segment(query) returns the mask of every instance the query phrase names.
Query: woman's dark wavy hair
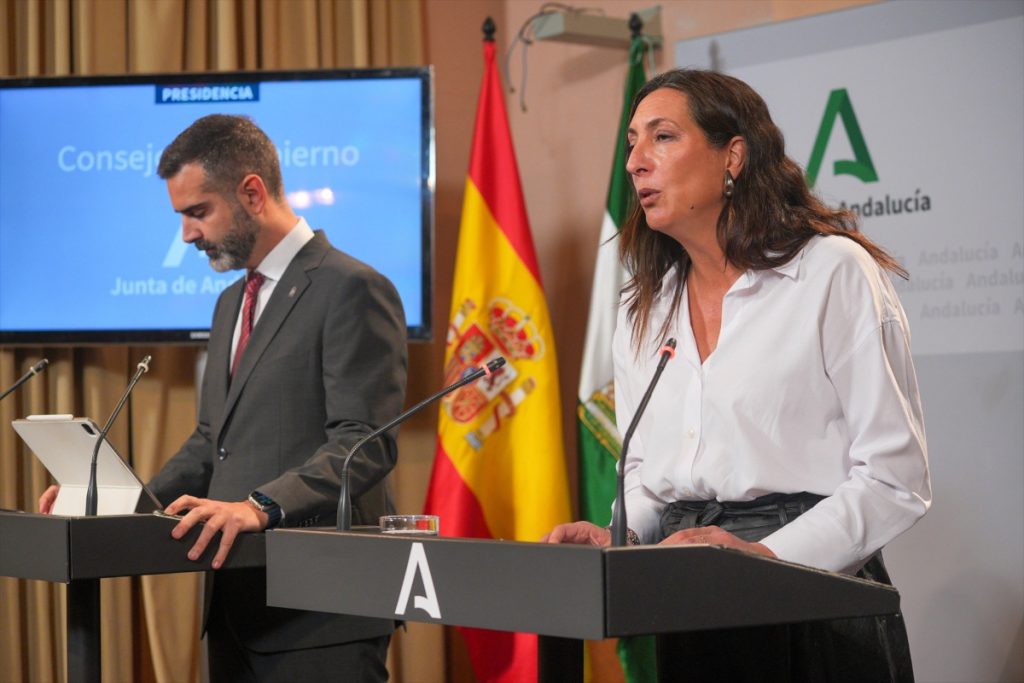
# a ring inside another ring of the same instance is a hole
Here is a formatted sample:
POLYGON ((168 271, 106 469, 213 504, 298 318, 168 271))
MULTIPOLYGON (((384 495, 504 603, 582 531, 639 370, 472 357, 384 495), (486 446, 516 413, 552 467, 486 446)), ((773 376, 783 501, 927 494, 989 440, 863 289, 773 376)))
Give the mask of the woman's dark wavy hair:
MULTIPOLYGON (((859 243, 883 267, 906 278, 906 272, 896 260, 858 231, 856 217, 851 211, 830 209, 809 190, 800 167, 784 153, 784 136, 772 120, 765 102, 751 87, 736 78, 705 70, 679 69, 662 73, 646 83, 633 100, 630 119, 643 99, 660 88, 671 88, 686 94, 690 114, 712 147, 721 148, 737 135, 746 141, 745 164, 717 221, 717 239, 729 264, 747 270, 761 270, 786 264, 814 235, 841 235, 859 243)), ((638 352, 644 342, 653 304, 662 293, 662 281, 671 268, 676 267, 675 276, 669 282, 672 307, 658 337, 665 337, 677 314, 690 261, 685 249, 674 239, 650 228, 634 195, 630 212, 621 232, 619 250, 621 260, 632 276, 623 289, 633 330, 634 347, 638 352)))

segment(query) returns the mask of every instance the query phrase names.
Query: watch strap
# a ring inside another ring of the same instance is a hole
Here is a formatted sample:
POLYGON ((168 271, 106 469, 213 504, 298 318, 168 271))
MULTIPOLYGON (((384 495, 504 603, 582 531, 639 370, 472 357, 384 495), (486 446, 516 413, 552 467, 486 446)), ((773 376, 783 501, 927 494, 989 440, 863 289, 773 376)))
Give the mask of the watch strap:
POLYGON ((250 493, 248 499, 249 503, 269 516, 265 529, 272 529, 279 525, 284 516, 283 510, 273 499, 257 490, 250 493))

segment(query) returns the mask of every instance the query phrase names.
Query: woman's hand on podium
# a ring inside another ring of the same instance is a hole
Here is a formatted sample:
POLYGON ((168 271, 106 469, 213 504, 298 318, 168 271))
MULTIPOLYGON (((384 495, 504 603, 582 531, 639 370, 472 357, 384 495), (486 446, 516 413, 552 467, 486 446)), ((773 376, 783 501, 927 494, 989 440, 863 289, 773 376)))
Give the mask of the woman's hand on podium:
POLYGON ((39 512, 42 514, 49 514, 51 513, 59 491, 59 485, 54 484, 47 488, 40 497, 38 502, 39 512))
POLYGON ((197 540, 188 553, 188 559, 198 561, 217 532, 221 532, 221 542, 212 563, 212 569, 219 569, 223 564, 238 534, 244 532, 258 532, 264 529, 268 521, 267 514, 258 510, 247 502, 229 502, 206 499, 185 495, 180 497, 165 509, 165 513, 173 515, 183 514, 180 522, 172 529, 171 534, 175 539, 181 539, 198 523, 203 523, 203 528, 197 540))
POLYGON ((658 545, 698 545, 703 544, 716 545, 734 548, 748 552, 775 558, 776 556, 768 547, 760 543, 745 541, 717 526, 707 526, 679 530, 662 540, 658 545))
POLYGON ((559 525, 539 540, 544 543, 592 545, 602 547, 610 546, 611 534, 609 530, 584 521, 559 525))

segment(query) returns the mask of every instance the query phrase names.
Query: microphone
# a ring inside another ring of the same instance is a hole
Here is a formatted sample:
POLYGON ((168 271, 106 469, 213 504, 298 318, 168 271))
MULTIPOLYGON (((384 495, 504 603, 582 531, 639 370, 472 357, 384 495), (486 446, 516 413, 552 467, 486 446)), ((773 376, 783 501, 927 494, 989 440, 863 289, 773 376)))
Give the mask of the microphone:
POLYGON ((506 361, 502 356, 487 362, 486 366, 481 366, 464 376, 459 380, 428 397, 395 418, 388 423, 362 438, 354 444, 343 462, 340 479, 340 494, 337 512, 337 531, 351 531, 351 505, 349 487, 349 467, 354 454, 366 443, 378 437, 407 419, 429 404, 459 388, 475 381, 484 376, 489 376, 505 365, 506 361))
POLYGON ((99 450, 116 418, 119 414, 141 376, 148 371, 152 357, 147 354, 137 366, 137 370, 131 379, 126 390, 97 438, 91 458, 89 479, 86 497, 85 516, 96 516, 98 501, 97 479, 96 475, 99 450))
POLYGON ((27 381, 33 376, 40 373, 46 369, 49 364, 49 360, 44 358, 34 365, 20 378, 0 395, 0 400, 1 400, 14 391, 27 381))
POLYGON ((629 443, 643 413, 667 363, 675 354, 676 342, 675 338, 669 338, 660 350, 661 357, 653 377, 641 400, 624 436, 617 474, 617 484, 615 504, 611 530, 613 547, 627 546, 627 531, 628 527, 626 518, 624 484, 625 466, 629 443))

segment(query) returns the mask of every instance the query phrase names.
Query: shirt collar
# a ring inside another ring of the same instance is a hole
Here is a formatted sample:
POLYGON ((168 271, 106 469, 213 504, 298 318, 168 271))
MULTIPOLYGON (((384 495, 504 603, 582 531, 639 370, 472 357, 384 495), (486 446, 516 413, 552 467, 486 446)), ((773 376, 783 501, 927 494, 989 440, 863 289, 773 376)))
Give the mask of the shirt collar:
MULTIPOLYGON (((780 265, 762 270, 748 270, 744 271, 730 289, 730 291, 741 291, 751 288, 769 273, 775 273, 781 276, 796 280, 799 273, 799 267, 807 245, 803 246, 789 261, 780 265)), ((678 266, 672 266, 664 276, 662 282, 663 293, 669 291, 672 280, 678 266)), ((660 296, 657 302, 668 308, 670 301, 670 296, 660 296)))
POLYGON ((308 241, 314 237, 314 233, 304 218, 300 217, 297 223, 266 256, 255 269, 269 279, 279 281, 295 256, 308 241))
POLYGON ((778 266, 767 269, 791 279, 797 279, 799 271, 799 266, 804 253, 804 248, 801 248, 789 261, 778 266))
POLYGON ((777 266, 771 267, 761 270, 746 270, 732 287, 731 291, 738 291, 751 288, 770 274, 774 274, 796 280, 799 274, 799 267, 805 250, 802 247, 789 261, 777 266))

